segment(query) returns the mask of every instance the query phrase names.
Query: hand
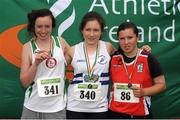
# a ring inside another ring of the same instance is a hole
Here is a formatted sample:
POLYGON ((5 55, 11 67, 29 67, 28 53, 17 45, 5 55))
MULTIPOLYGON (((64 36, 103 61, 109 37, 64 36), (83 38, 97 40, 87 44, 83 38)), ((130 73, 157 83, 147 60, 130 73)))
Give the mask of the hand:
POLYGON ((134 85, 130 88, 134 91, 133 92, 134 96, 139 98, 143 96, 144 96, 143 91, 143 89, 134 85))
POLYGON ((143 45, 142 48, 144 50, 147 52, 151 53, 151 47, 148 45, 143 45))
POLYGON ((49 54, 50 53, 44 50, 36 50, 35 53, 35 64, 38 65, 43 61, 48 58, 50 57, 49 54))

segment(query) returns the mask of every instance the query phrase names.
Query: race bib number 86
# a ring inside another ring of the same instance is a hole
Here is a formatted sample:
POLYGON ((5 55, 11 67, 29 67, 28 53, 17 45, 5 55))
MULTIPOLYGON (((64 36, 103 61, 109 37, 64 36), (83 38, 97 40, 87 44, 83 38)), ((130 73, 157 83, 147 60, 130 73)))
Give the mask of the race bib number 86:
MULTIPOLYGON (((139 103, 139 98, 135 97, 133 93, 133 90, 129 88, 128 89, 128 84, 122 83, 115 83, 114 86, 114 100, 118 102, 122 102, 135 103, 139 103)), ((134 84, 132 85, 141 86, 138 84, 134 84)))

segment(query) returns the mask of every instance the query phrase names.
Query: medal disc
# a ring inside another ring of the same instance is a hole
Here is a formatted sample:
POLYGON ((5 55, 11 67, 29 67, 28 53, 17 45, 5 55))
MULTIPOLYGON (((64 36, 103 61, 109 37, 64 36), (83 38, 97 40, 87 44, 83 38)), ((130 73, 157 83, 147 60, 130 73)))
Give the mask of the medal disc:
POLYGON ((99 77, 98 75, 92 74, 91 78, 93 82, 94 82, 98 81, 99 77))
POLYGON ((128 83, 128 88, 131 88, 132 86, 132 84, 130 83, 128 83))
POLYGON ((85 83, 86 82, 90 82, 91 81, 89 75, 85 75, 84 78, 85 83))
POLYGON ((46 61, 46 66, 49 68, 54 68, 56 66, 57 62, 55 58, 50 57, 50 59, 49 57, 46 61))

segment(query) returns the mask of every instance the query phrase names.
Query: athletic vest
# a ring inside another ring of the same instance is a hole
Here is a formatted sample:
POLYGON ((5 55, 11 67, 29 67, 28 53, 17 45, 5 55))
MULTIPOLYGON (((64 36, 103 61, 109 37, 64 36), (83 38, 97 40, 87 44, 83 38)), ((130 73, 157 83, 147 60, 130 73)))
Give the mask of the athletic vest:
POLYGON ((135 63, 135 59, 133 62, 129 63, 125 63, 128 71, 130 74, 133 70, 132 76, 130 81, 129 81, 125 68, 122 55, 119 54, 117 55, 112 56, 112 58, 110 68, 110 73, 111 79, 113 83, 110 99, 110 102, 109 107, 112 111, 124 113, 132 115, 148 115, 149 113, 149 109, 151 104, 149 96, 146 96, 139 98, 134 97, 134 96, 131 89, 128 88, 128 83, 132 83, 133 84, 141 87, 142 88, 146 88, 152 86, 152 78, 151 78, 149 69, 148 64, 148 55, 142 53, 144 52, 140 51, 139 50, 137 60, 135 63))
MULTIPOLYGON (((36 75, 34 79, 34 82, 28 87, 26 91, 25 96, 24 106, 29 109, 33 111, 40 112, 49 113, 53 112, 57 112, 64 109, 66 106, 66 100, 65 81, 65 77, 64 79, 65 73, 65 63, 66 63, 61 45, 59 41, 58 37, 53 37, 52 35, 52 45, 54 49, 53 52, 53 58, 55 58, 57 62, 55 67, 51 68, 48 68, 46 65, 46 60, 45 60, 41 63, 39 65, 37 69, 36 75), (40 82, 36 82, 40 80, 42 81, 40 82), (53 96, 47 96, 51 94, 53 96), (38 89, 40 89, 39 92, 38 93, 38 89), (40 88, 39 86, 38 84, 40 84, 40 88), (58 95, 54 95, 57 94, 58 92, 58 95), (48 84, 51 83, 51 85, 48 84), (40 93, 41 92, 42 96, 40 93)), ((32 63, 34 63, 35 59, 35 53, 36 49, 39 49, 37 45, 34 41, 31 41, 32 59, 32 63)))
MULTIPOLYGON (((109 65, 110 57, 108 52, 107 51, 106 47, 105 42, 101 41, 99 41, 99 50, 95 67, 94 68, 94 75, 98 75, 99 79, 95 82, 89 82, 85 81, 85 76, 87 76, 87 67, 85 55, 84 48, 83 46, 84 42, 78 43, 80 44, 75 45, 75 50, 73 59, 71 63, 74 69, 74 78, 70 84, 68 88, 68 97, 67 110, 79 112, 103 112, 108 110, 108 104, 107 95, 108 91, 109 75, 108 71, 109 69, 109 65)), ((89 55, 89 60, 91 64, 91 67, 95 60, 96 54, 95 52, 93 55, 89 55)))

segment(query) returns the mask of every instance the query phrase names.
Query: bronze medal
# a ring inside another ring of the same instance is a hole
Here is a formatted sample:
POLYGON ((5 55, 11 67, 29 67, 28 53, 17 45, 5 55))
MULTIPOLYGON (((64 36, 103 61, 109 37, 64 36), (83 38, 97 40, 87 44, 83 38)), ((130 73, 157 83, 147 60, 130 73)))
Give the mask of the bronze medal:
POLYGON ((131 88, 132 86, 132 84, 130 83, 128 83, 128 88, 131 88))
POLYGON ((56 66, 57 62, 55 58, 51 57, 47 59, 46 62, 46 66, 49 68, 54 68, 56 66))

